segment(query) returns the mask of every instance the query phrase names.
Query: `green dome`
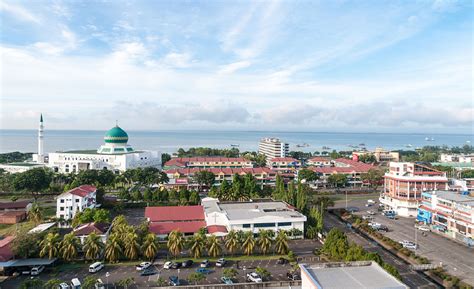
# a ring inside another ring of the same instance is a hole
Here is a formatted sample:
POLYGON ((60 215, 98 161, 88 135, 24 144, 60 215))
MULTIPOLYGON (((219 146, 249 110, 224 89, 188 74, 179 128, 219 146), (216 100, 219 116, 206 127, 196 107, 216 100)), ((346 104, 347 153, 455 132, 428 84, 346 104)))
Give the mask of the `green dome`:
POLYGON ((104 137, 104 141, 107 143, 127 143, 128 141, 128 134, 121 128, 117 126, 116 126, 111 129, 107 131, 104 137))

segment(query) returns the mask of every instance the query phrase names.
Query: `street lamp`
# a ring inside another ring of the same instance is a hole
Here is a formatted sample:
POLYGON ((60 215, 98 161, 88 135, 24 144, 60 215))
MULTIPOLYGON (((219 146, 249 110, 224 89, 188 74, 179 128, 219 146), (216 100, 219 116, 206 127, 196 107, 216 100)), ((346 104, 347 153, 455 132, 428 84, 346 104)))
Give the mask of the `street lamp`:
POLYGON ((109 271, 108 273, 107 271, 106 273, 105 277, 106 275, 106 279, 107 285, 106 283, 106 288, 109 288, 108 284, 109 286, 109 279, 108 279, 110 275, 109 271))

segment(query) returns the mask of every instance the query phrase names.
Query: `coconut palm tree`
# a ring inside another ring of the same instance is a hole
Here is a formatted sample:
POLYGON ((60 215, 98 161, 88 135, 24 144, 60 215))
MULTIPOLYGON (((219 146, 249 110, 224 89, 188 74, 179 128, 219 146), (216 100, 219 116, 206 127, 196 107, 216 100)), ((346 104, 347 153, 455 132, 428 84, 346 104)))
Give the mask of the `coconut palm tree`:
POLYGON ((158 250, 158 246, 156 238, 156 235, 152 233, 149 233, 145 236, 144 241, 142 247, 142 251, 144 256, 149 260, 153 260, 154 259, 156 255, 158 250))
POLYGON ((104 248, 105 247, 103 242, 102 241, 101 237, 94 232, 92 232, 86 239, 84 243, 83 250, 85 253, 85 258, 88 260, 95 260, 99 258, 104 248))
POLYGON ((208 254, 213 257, 215 257, 221 254, 222 250, 220 239, 215 236, 216 235, 212 235, 208 238, 207 242, 208 250, 208 254))
POLYGON ((105 259, 112 263, 113 263, 117 262, 122 254, 123 251, 119 240, 119 235, 113 234, 109 237, 105 249, 105 259))
POLYGON ((185 240, 184 239, 183 233, 177 230, 174 230, 169 233, 167 245, 169 250, 171 254, 175 256, 175 257, 178 256, 182 249, 184 245, 185 240))
POLYGON ((74 234, 73 232, 70 233, 65 235, 60 245, 60 251, 62 258, 66 261, 71 261, 75 258, 77 257, 79 248, 80 248, 80 244, 78 239, 74 234))
POLYGON ((288 239, 288 237, 285 231, 281 230, 279 230, 275 240, 275 251, 279 254, 287 254, 289 250, 288 239))
POLYGON ((224 244, 228 252, 230 252, 233 256, 234 254, 238 248, 239 242, 239 238, 237 232, 234 230, 232 230, 228 232, 228 233, 225 237, 225 242, 224 244))
POLYGON ((189 246, 191 253, 194 257, 195 258, 200 258, 202 255, 205 249, 206 243, 205 235, 197 233, 198 234, 194 234, 193 238, 190 240, 189 245, 189 246))
POLYGON ((40 253, 40 257, 48 256, 49 259, 52 259, 58 256, 60 249, 60 237, 58 233, 48 233, 45 237, 41 242, 40 245, 41 249, 40 253))
POLYGON ((259 233, 259 235, 257 239, 257 243, 260 248, 261 251, 265 256, 271 247, 272 243, 272 231, 266 230, 260 230, 259 233))
POLYGON ((41 207, 35 202, 30 209, 28 213, 28 219, 31 221, 36 225, 40 224, 42 222, 43 218, 43 211, 41 207))
POLYGON ((139 238, 137 234, 134 229, 126 235, 124 241, 124 254, 128 259, 133 260, 137 259, 139 255, 140 246, 138 240, 139 238))
POLYGON ((250 255, 252 254, 255 246, 255 240, 253 234, 254 233, 250 231, 246 231, 248 232, 245 232, 243 237, 242 248, 245 254, 250 255))

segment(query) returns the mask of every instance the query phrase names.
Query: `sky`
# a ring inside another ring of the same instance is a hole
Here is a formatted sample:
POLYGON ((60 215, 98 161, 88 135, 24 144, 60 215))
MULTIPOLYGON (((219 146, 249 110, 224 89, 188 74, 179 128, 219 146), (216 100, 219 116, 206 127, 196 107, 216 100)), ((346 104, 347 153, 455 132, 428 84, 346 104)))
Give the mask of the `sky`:
POLYGON ((380 1, 376 0, 358 1, 170 1, 8 1, 0 0, 0 80, 0 129, 36 129, 40 112, 44 116, 47 129, 108 129, 118 123, 122 128, 132 130, 243 130, 380 132, 436 132, 474 134, 473 55, 473 1, 380 1))

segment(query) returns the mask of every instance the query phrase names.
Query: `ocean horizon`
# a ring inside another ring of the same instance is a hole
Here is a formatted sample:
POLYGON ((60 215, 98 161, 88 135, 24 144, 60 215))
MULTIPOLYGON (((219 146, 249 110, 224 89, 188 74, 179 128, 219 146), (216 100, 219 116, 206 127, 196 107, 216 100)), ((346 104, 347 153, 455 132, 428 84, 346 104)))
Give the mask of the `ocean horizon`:
MULTIPOLYGON (((157 131, 127 130, 129 137, 129 142, 135 149, 150 150, 157 150, 168 153, 176 152, 180 148, 186 149, 193 147, 231 148, 236 147, 243 151, 257 151, 259 140, 264 137, 277 137, 290 144, 290 150, 298 150, 307 152, 341 150, 352 150, 358 148, 365 147, 370 150, 380 146, 386 149, 412 149, 429 145, 463 146, 474 142, 474 136, 469 134, 441 133, 393 133, 371 132, 339 132, 277 131, 222 131, 200 130, 161 130, 157 131)), ((101 130, 45 130, 44 142, 45 152, 85 149, 96 149, 102 144, 105 131, 101 130)), ((0 153, 16 151, 25 152, 36 152, 37 146, 37 130, 0 129, 0 153)))

